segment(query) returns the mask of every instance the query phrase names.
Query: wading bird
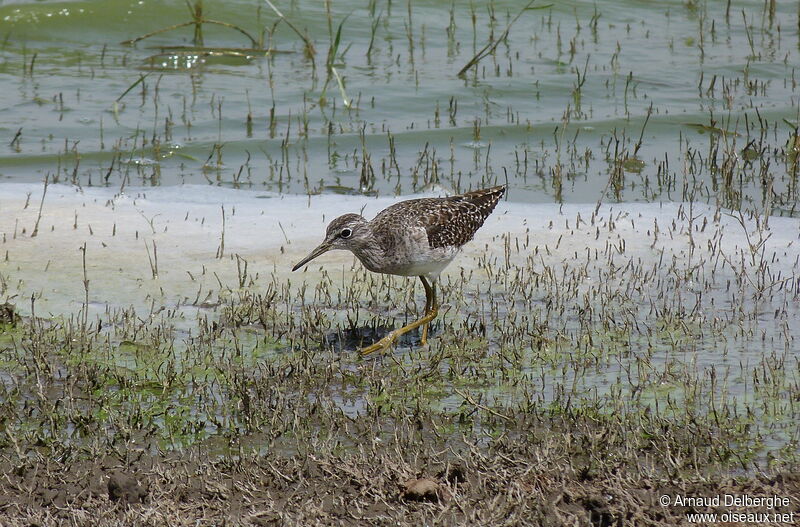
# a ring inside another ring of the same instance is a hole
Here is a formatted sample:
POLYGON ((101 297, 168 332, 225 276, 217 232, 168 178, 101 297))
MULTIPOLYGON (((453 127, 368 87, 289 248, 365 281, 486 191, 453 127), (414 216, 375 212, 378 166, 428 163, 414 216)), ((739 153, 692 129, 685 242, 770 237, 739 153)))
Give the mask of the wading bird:
POLYGON ((436 297, 436 278, 481 227, 507 189, 504 185, 442 198, 425 198, 403 201, 385 208, 371 222, 356 213, 345 214, 335 219, 328 225, 324 241, 308 255, 293 267, 295 271, 325 252, 338 249, 351 251, 370 272, 406 276, 419 276, 426 294, 425 312, 422 318, 391 332, 377 342, 361 350, 363 355, 387 349, 402 335, 423 325, 421 344, 426 345, 428 325, 438 314, 438 303, 436 297))

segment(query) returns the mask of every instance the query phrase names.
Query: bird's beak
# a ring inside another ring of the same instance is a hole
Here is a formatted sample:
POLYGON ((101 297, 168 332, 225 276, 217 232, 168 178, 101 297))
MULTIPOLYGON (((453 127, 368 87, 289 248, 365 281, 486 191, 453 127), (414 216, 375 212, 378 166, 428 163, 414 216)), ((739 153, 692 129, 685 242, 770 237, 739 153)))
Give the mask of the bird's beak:
POLYGON ((331 243, 327 241, 324 241, 307 256, 304 258, 292 268, 293 272, 297 270, 315 258, 328 251, 332 249, 331 243))

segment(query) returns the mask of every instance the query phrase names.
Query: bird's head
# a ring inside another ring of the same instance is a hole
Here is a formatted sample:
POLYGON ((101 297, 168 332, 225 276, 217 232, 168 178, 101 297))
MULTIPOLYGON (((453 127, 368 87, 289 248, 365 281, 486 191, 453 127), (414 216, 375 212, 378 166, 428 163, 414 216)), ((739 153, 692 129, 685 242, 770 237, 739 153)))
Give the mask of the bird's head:
POLYGON ((353 251, 370 238, 371 234, 366 220, 361 216, 357 214, 350 213, 338 217, 329 223, 327 229, 324 241, 307 256, 294 266, 292 271, 295 271, 322 254, 331 250, 341 249, 353 251))

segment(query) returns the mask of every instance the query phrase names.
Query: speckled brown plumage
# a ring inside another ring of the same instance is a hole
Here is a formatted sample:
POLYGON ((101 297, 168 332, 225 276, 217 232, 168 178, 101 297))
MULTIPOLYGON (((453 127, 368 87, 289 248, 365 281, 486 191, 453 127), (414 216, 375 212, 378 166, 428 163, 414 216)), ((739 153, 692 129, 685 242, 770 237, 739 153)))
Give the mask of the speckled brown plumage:
MULTIPOLYGON (((472 239, 475 233, 483 224, 505 192, 505 185, 453 196, 441 198, 425 198, 410 200, 398 203, 383 210, 370 222, 373 231, 380 238, 389 244, 396 240, 392 233, 398 233, 415 223, 425 229, 430 248, 461 247, 472 239)), ((387 250, 391 250, 392 246, 383 246, 387 250)))

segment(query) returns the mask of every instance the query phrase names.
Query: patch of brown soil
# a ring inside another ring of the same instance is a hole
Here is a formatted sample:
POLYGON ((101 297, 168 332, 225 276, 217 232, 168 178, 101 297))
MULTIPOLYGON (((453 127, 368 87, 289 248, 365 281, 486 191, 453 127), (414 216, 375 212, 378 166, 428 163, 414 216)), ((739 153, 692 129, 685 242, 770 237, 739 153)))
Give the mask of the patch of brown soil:
POLYGON ((223 461, 205 461, 191 456, 178 459, 143 457, 124 465, 111 458, 61 463, 53 461, 35 463, 7 458, 0 463, 0 516, 5 527, 59 525, 97 526, 198 525, 418 525, 427 524, 456 525, 688 525, 687 512, 726 512, 736 508, 664 506, 659 502, 662 496, 713 496, 722 494, 791 497, 790 507, 778 507, 768 512, 792 513, 800 520, 800 475, 786 472, 764 477, 716 480, 683 478, 671 481, 620 473, 587 478, 583 473, 507 452, 498 457, 474 455, 460 459, 458 465, 428 461, 419 465, 417 455, 401 459, 396 452, 372 451, 320 458, 311 453, 295 457, 267 456, 223 461))

